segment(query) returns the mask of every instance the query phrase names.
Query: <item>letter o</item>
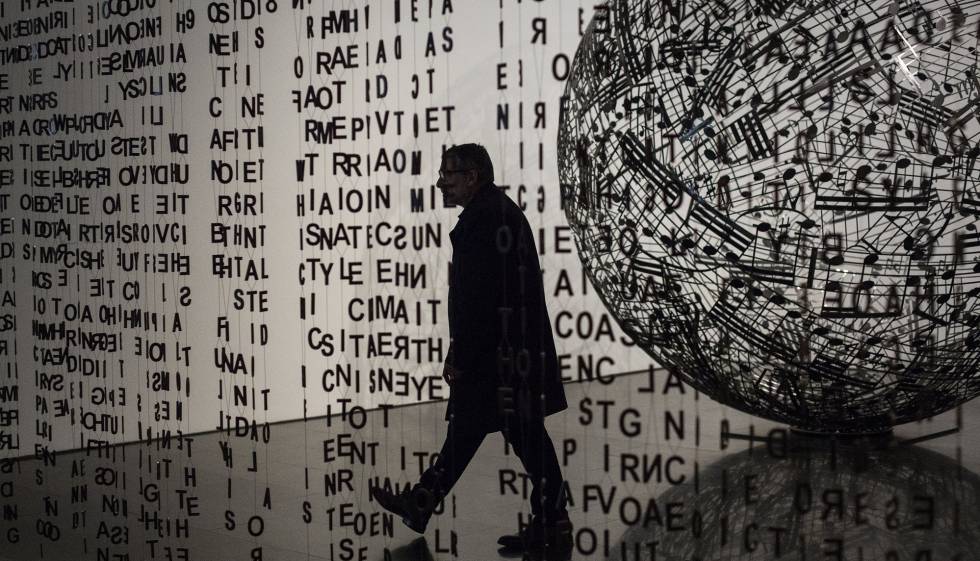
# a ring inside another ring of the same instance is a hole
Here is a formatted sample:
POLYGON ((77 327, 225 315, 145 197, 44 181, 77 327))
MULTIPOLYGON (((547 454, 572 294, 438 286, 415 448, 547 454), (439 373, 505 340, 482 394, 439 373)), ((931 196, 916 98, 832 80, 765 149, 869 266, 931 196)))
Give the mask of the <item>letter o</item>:
POLYGON ((117 212, 119 208, 119 202, 118 198, 110 195, 103 198, 102 207, 104 214, 113 214, 117 212))
POLYGON ((628 229, 621 229, 618 239, 618 245, 621 252, 628 257, 634 257, 639 248, 639 241, 635 229, 626 228, 628 229), (624 238, 628 242, 628 246, 624 244, 624 238))
POLYGON ((594 531, 590 528, 581 528, 576 534, 575 539, 575 545, 579 552, 585 555, 591 555, 597 550, 597 539, 594 531), (588 544, 584 544, 583 535, 587 536, 589 542, 588 544))
POLYGON ((570 66, 568 57, 564 53, 560 53, 554 57, 552 63, 552 73, 554 78, 559 81, 563 81, 567 80, 570 66))
POLYGON ((594 324, 591 315, 584 311, 578 315, 576 322, 576 332, 579 337, 583 339, 588 339, 592 335, 594 328, 594 324))
POLYGON ((260 536, 264 531, 264 521, 260 515, 254 515, 249 519, 247 528, 250 535, 254 537, 260 536), (253 528, 257 525, 257 529, 253 528))
POLYGON ((353 429, 362 429, 366 424, 366 412, 364 408, 359 406, 353 406, 347 413, 348 420, 353 429), (360 422, 355 422, 355 413, 360 418, 360 422))
POLYGON ((619 511, 620 519, 622 522, 628 525, 634 525, 639 521, 641 514, 641 507, 639 501, 633 497, 625 497, 620 503, 619 511), (627 515, 627 505, 632 506, 633 516, 629 517, 627 515))

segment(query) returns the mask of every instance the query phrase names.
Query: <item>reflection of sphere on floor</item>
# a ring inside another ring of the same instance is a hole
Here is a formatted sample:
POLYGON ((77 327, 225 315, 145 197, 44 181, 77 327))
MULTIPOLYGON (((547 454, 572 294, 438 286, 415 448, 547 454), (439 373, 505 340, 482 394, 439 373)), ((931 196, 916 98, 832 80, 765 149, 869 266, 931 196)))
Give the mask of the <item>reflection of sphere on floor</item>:
POLYGON ((656 497, 644 497, 633 491, 642 506, 652 499, 663 516, 632 526, 612 549, 608 558, 615 561, 717 559, 748 561, 782 559, 835 559, 838 549, 843 560, 886 561, 890 559, 972 559, 980 545, 980 522, 975 504, 980 500, 980 476, 963 470, 950 458, 922 448, 910 446, 870 452, 858 449, 838 450, 833 457, 830 450, 795 452, 781 458, 771 456, 761 447, 725 458, 702 471, 697 490, 692 483, 675 487, 656 497), (672 509, 673 519, 667 520, 668 504, 672 509), (651 556, 651 543, 656 543, 656 556, 651 556))
POLYGON ((912 4, 840 2, 805 9, 797 2, 655 2, 633 0, 613 3, 592 22, 578 49, 563 103, 558 152, 564 204, 586 270, 604 301, 626 332, 662 364, 676 368, 691 385, 721 402, 754 414, 813 430, 870 431, 940 413, 980 393, 980 317, 977 313, 980 237, 974 224, 980 208, 977 180, 978 126, 971 96, 976 95, 977 10, 936 1, 912 4))

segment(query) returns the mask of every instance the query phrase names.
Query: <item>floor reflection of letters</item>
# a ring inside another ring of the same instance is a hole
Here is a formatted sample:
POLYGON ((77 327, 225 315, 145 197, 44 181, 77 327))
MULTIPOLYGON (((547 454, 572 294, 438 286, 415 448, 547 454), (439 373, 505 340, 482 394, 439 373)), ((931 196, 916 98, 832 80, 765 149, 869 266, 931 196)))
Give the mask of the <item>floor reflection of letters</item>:
MULTIPOLYGON (((234 433, 207 433, 164 442, 130 444, 87 452, 59 452, 55 459, 0 460, 0 561, 118 561, 123 558, 174 561, 400 561, 520 559, 520 555, 499 551, 496 538, 517 525, 524 491, 516 475, 522 471, 518 458, 505 455, 502 437, 483 449, 476 465, 421 539, 373 503, 362 482, 390 476, 393 484, 406 485, 422 472, 421 460, 400 462, 441 439, 445 405, 426 405, 392 410, 387 428, 381 411, 368 412, 365 428, 354 430, 339 417, 273 425, 269 442, 230 438, 234 433), (383 441, 388 455, 338 455, 339 443, 361 443, 364 448, 383 441), (507 488, 503 474, 510 473, 517 487, 507 488)), ((723 561, 974 561, 980 548, 980 477, 969 470, 980 471, 980 407, 974 402, 964 407, 961 433, 928 441, 929 450, 907 445, 881 451, 846 448, 780 455, 780 440, 770 436, 773 453, 758 445, 749 453, 721 419, 729 418, 743 433, 776 435, 785 430, 723 409, 699 405, 704 427, 718 426, 730 440, 705 427, 700 448, 684 446, 688 441, 659 439, 653 430, 634 438, 620 438, 597 423, 582 427, 574 416, 553 426, 562 440, 578 440, 580 453, 567 456, 576 546, 570 557, 576 561, 723 561), (952 458, 963 455, 962 470, 952 458)), ((602 388, 602 397, 623 402, 650 381, 636 375, 602 388)), ((933 436, 946 421, 899 427, 902 438, 933 436)), ((578 403, 590 386, 576 383, 568 389, 578 403)), ((652 402, 646 410, 662 410, 663 401, 652 402)))
POLYGON ((775 560, 809 561, 954 561, 975 559, 980 546, 980 478, 946 456, 915 446, 895 446, 878 451, 859 446, 830 447, 825 444, 782 454, 760 446, 718 461, 701 472, 698 481, 672 488, 647 503, 647 519, 630 528, 609 554, 609 561, 775 560))

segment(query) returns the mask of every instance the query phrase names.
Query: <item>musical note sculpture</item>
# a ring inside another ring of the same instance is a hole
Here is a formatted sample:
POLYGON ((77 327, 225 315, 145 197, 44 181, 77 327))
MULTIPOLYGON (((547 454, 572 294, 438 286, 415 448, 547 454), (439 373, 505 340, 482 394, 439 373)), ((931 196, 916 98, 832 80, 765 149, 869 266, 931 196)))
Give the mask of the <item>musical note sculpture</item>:
POLYGON ((942 412, 980 394, 980 233, 975 229, 980 210, 976 161, 980 153, 977 60, 980 1, 817 2, 778 0, 752 2, 623 0, 606 4, 593 20, 579 46, 562 101, 559 152, 563 205, 588 276, 624 330, 663 365, 676 369, 691 386, 725 404, 809 431, 873 432, 942 412))

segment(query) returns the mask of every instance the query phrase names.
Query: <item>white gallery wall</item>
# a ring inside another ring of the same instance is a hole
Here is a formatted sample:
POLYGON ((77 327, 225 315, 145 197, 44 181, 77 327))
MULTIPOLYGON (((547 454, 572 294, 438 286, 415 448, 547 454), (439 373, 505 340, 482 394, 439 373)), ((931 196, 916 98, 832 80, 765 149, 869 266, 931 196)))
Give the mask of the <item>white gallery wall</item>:
POLYGON ((442 149, 456 143, 479 142, 487 147, 495 163, 496 181, 523 207, 536 236, 564 377, 568 381, 646 369, 650 359, 623 336, 584 277, 562 212, 556 158, 560 100, 579 38, 596 12, 592 2, 574 0, 186 1, 126 0, 62 2, 3 0, 0 8, 0 458, 222 429, 246 440, 264 439, 272 422, 324 415, 357 406, 367 408, 443 399, 449 395, 440 373, 449 343, 446 310, 449 235, 460 209, 444 209, 435 184, 442 149))

